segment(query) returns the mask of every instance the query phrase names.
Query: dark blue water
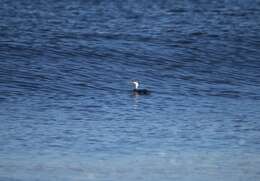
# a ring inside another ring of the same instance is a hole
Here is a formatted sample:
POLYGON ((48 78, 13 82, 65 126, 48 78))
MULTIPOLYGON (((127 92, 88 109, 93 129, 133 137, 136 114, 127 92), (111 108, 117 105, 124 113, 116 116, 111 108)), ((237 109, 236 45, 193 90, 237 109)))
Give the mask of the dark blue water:
POLYGON ((118 1, 80 0, 72 1, 62 0, 58 2, 48 1, 28 1, 0 0, 0 162, 0 180, 6 181, 51 180, 142 180, 146 181, 169 180, 230 180, 256 181, 260 179, 260 0, 223 0, 213 1, 205 0, 145 1, 118 1), (141 86, 153 91, 150 96, 133 96, 131 92, 133 79, 141 80, 141 86))

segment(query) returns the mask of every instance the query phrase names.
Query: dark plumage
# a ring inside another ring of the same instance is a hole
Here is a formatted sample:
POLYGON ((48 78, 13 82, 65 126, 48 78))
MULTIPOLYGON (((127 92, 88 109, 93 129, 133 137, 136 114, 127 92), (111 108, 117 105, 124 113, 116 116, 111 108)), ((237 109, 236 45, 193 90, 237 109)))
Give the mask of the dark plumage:
POLYGON ((132 82, 134 86, 134 87, 133 91, 134 95, 146 95, 151 94, 149 93, 151 92, 146 89, 140 89, 138 88, 140 83, 138 82, 140 81, 135 80, 133 81, 132 82))
POLYGON ((136 95, 146 95, 151 94, 149 93, 151 92, 146 89, 133 89, 133 93, 136 95))

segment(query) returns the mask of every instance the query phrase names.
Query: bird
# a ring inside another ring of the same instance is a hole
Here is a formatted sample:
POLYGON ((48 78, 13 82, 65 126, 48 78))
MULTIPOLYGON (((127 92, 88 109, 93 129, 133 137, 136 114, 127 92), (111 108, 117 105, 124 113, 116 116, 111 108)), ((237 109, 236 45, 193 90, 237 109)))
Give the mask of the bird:
POLYGON ((150 91, 146 89, 139 89, 140 82, 137 80, 132 80, 132 84, 134 85, 133 94, 136 95, 146 95, 150 94, 150 91))

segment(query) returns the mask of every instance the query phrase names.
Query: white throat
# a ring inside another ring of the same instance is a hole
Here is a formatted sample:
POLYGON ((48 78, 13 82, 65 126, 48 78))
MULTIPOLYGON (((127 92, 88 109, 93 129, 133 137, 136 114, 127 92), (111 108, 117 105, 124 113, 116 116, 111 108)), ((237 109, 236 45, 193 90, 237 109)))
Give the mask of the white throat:
POLYGON ((135 89, 138 89, 139 85, 139 83, 137 82, 133 82, 133 83, 135 87, 135 89))

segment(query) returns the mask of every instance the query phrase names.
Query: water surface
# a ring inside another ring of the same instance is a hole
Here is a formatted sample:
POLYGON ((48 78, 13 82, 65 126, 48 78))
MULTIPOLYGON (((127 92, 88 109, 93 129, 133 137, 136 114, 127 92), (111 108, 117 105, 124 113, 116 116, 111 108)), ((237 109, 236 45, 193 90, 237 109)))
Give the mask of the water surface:
POLYGON ((68 1, 64 0, 57 2, 47 1, 13 1, 1 0, 0 15, 0 154, 0 180, 14 181, 43 180, 200 180, 259 180, 260 152, 260 32, 260 4, 258 0, 218 1, 134 1, 68 1), (151 96, 132 96, 130 83, 131 79, 139 79, 142 86, 152 91, 151 96))

